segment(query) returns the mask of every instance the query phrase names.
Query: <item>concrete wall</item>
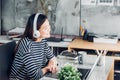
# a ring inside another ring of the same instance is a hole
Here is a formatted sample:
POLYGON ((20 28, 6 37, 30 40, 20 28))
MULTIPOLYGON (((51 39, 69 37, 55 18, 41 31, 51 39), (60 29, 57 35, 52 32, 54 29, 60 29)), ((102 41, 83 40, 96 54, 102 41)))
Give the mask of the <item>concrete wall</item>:
POLYGON ((32 2, 28 2, 28 0, 3 0, 3 4, 2 8, 3 6, 2 14, 3 24, 2 28, 3 26, 3 31, 7 31, 13 28, 18 27, 25 27, 26 25, 27 20, 29 15, 35 12, 42 12, 46 14, 47 15, 51 25, 51 29, 52 29, 51 33, 56 34, 61 34, 61 29, 63 26, 63 33, 69 35, 79 35, 79 29, 78 31, 79 27, 79 0, 70 0, 72 1, 68 0, 33 0, 32 2), (44 2, 43 6, 42 6, 40 1, 43 1, 44 2))
POLYGON ((31 14, 35 12, 36 8, 36 4, 37 2, 36 1, 38 0, 34 0, 31 2, 26 1, 28 0, 15 0, 15 23, 16 21, 15 27, 25 27, 27 22, 27 20, 30 15, 31 14))
POLYGON ((7 31, 16 27, 25 27, 28 16, 33 12, 34 12, 33 6, 35 6, 35 2, 30 3, 25 0, 2 0, 2 21, 3 21, 2 25, 2 29, 3 31, 7 31))
MULTIPOLYGON (((26 25, 27 20, 29 16, 33 13, 37 12, 41 12, 45 13, 44 10, 43 11, 41 7, 40 0, 6 0, 2 0, 2 29, 3 31, 7 31, 16 27, 25 27, 26 25)), ((48 5, 46 4, 47 2, 50 3, 49 1, 51 1, 52 3, 53 0, 41 0, 42 1, 46 1, 46 3, 44 3, 44 6, 48 5)), ((55 3, 55 1, 56 1, 58 0, 54 0, 55 3)))
POLYGON ((62 27, 63 29, 63 34, 72 35, 79 35, 79 31, 80 21, 80 14, 79 16, 80 8, 80 4, 79 0, 59 0, 56 11, 56 21, 55 25, 56 27, 54 32, 56 33, 59 32, 60 33, 62 27))
POLYGON ((8 30, 15 27, 15 18, 14 20, 15 14, 15 9, 14 2, 15 4, 14 0, 2 0, 2 30, 8 30))
POLYGON ((116 35, 120 36, 120 6, 106 6, 103 5, 99 6, 82 6, 82 12, 81 16, 82 14, 82 19, 81 18, 82 23, 82 27, 83 26, 87 29, 88 29, 89 32, 92 32, 100 34, 112 35, 116 35), (87 22, 83 23, 84 21, 83 20, 84 20, 87 22))
MULTIPOLYGON (((72 35, 79 35, 80 17, 80 0, 33 0, 32 2, 28 2, 28 0, 2 0, 2 21, 3 21, 2 25, 2 29, 3 31, 7 31, 13 28, 18 27, 25 27, 29 15, 35 12, 42 12, 46 14, 47 15, 51 25, 52 33, 55 34, 60 34, 61 32, 61 28, 63 28, 63 34, 72 35), (43 6, 42 6, 40 1, 42 1, 44 2, 43 6)), ((92 6, 86 5, 82 5, 81 8, 81 25, 86 28, 90 32, 98 33, 103 34, 116 34, 120 36, 120 22, 119 24, 120 18, 120 7, 118 6, 101 6, 95 5, 97 6, 91 5, 92 6), (83 24, 83 19, 86 22, 84 23, 83 24)))

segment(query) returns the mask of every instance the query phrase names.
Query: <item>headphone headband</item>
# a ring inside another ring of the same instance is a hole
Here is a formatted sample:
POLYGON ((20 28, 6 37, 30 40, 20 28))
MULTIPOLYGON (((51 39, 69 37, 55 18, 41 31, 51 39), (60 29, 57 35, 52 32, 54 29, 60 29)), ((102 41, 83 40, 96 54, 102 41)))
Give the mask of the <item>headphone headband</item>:
POLYGON ((36 13, 34 18, 33 25, 33 36, 36 38, 38 38, 40 35, 39 31, 37 29, 37 24, 38 16, 42 13, 36 13))
POLYGON ((42 13, 37 13, 34 18, 33 27, 34 31, 38 30, 37 29, 37 22, 38 16, 42 13))

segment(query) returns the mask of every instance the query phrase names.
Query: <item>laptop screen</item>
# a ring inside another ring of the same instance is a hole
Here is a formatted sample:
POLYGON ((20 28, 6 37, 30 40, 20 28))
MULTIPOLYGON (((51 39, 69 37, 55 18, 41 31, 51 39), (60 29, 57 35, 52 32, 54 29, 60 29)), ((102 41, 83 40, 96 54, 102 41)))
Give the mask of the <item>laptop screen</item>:
POLYGON ((102 54, 100 54, 97 58, 92 67, 88 73, 88 75, 87 73, 83 80, 97 80, 95 75, 95 71, 94 71, 100 58, 102 54))

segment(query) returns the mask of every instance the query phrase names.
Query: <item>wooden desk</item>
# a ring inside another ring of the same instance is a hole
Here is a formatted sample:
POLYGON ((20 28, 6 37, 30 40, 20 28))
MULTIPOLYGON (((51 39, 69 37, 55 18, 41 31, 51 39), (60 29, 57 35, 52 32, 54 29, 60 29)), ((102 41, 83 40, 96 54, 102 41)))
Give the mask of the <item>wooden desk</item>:
POLYGON ((116 44, 109 44, 105 43, 107 44, 103 43, 97 43, 89 42, 85 40, 80 39, 76 39, 72 41, 68 46, 68 50, 71 50, 72 48, 85 49, 89 49, 98 50, 102 50, 111 51, 120 52, 120 41, 116 44))
MULTIPOLYGON (((97 43, 89 42, 85 40, 80 39, 76 39, 72 41, 68 46, 68 50, 70 51, 70 50, 75 48, 80 49, 88 49, 92 50, 90 49, 95 50, 98 52, 99 55, 99 51, 104 52, 106 55, 107 51, 118 52, 120 52, 120 42, 119 40, 117 44, 109 44, 105 43, 107 44, 103 43, 97 43)), ((118 57, 114 57, 115 60, 120 60, 120 58, 118 57)))
POLYGON ((72 48, 84 49, 88 49, 92 50, 90 49, 96 50, 98 55, 101 54, 106 55, 107 54, 107 50, 108 51, 120 52, 120 41, 116 44, 109 44, 105 43, 107 44, 103 43, 97 43, 89 42, 85 40, 79 39, 75 39, 75 40, 71 42, 68 46, 68 48, 69 52, 72 48))
MULTIPOLYGON (((87 49, 92 50, 90 49, 98 51, 97 52, 97 54, 102 54, 106 55, 108 51, 119 52, 120 52, 120 41, 116 44, 109 44, 105 43, 107 44, 103 43, 97 43, 89 42, 85 40, 80 39, 76 39, 72 41, 68 46, 68 50, 70 51, 70 50, 75 48, 78 49, 87 49)), ((111 67, 111 70, 108 76, 108 79, 106 80, 114 80, 114 62, 111 67)), ((116 59, 115 57, 114 59, 116 59)))

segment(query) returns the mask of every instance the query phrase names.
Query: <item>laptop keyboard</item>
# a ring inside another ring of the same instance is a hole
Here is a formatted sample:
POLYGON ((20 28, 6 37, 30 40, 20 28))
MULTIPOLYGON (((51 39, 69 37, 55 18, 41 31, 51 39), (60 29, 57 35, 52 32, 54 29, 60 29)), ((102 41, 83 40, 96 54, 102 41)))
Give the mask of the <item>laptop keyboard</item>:
POLYGON ((53 78, 57 79, 57 73, 53 73, 49 72, 48 73, 44 75, 47 77, 53 78))
POLYGON ((78 68, 76 69, 82 74, 81 79, 84 80, 85 80, 89 73, 90 69, 86 69, 78 68))

